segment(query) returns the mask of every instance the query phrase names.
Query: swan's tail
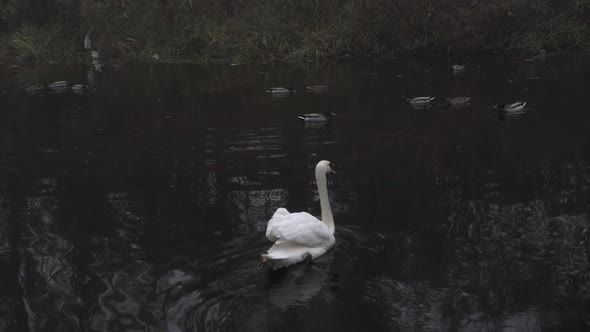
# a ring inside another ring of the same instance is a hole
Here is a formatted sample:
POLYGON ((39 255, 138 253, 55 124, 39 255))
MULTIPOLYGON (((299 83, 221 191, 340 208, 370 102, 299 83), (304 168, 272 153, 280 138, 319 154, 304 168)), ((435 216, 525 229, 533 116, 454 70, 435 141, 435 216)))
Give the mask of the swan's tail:
POLYGON ((263 264, 264 264, 271 268, 272 270, 281 268, 293 264, 291 263, 290 263, 289 259, 283 258, 274 258, 271 256, 267 254, 263 254, 261 255, 263 264))

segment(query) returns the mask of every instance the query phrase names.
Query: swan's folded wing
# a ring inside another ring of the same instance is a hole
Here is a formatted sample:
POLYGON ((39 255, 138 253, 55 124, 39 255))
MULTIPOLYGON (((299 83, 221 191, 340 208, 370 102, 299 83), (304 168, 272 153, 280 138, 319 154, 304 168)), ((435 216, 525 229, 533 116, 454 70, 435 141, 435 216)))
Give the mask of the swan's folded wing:
POLYGON ((269 240, 274 242, 281 241, 294 242, 309 247, 318 247, 328 242, 333 240, 333 235, 325 224, 310 214, 305 212, 300 213, 280 214, 275 213, 269 222, 267 228, 266 235, 269 240))
POLYGON ((280 234, 277 232, 278 230, 276 226, 279 222, 285 218, 290 214, 287 209, 283 208, 278 208, 270 219, 267 224, 266 236, 270 241, 275 242, 279 239, 280 234))

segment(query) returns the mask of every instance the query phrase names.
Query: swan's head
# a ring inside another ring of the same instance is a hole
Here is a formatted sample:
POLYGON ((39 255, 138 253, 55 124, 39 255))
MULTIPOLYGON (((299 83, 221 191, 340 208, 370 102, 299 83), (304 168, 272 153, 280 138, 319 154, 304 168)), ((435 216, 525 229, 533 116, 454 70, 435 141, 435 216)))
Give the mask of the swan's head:
POLYGON ((316 166, 316 175, 318 171, 319 172, 322 172, 326 174, 330 173, 332 174, 336 174, 336 173, 332 168, 331 162, 326 160, 321 160, 316 166))

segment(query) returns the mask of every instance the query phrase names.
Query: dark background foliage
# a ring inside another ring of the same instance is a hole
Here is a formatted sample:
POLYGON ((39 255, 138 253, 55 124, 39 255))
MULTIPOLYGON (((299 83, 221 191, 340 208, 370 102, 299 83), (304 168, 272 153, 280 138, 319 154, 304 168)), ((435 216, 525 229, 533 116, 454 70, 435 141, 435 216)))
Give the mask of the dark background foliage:
POLYGON ((590 0, 510 0, 492 1, 470 0, 323 0, 152 0, 140 1, 118 0, 0 0, 0 36, 3 46, 2 54, 25 61, 57 61, 85 56, 82 42, 87 32, 91 32, 93 47, 108 56, 125 60, 152 61, 155 53, 163 61, 192 61, 196 62, 261 60, 270 61, 308 60, 344 56, 367 56, 385 58, 401 52, 421 52, 436 53, 452 51, 478 52, 495 50, 519 52, 524 55, 536 54, 541 48, 551 52, 587 50, 590 45, 587 23, 590 19, 590 0))

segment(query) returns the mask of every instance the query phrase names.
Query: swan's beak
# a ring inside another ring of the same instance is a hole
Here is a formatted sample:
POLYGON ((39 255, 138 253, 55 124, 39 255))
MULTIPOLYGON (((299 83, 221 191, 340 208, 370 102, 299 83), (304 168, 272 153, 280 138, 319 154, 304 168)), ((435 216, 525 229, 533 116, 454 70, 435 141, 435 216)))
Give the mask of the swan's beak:
POLYGON ((337 174, 334 170, 330 169, 330 173, 336 175, 337 175, 337 174))

